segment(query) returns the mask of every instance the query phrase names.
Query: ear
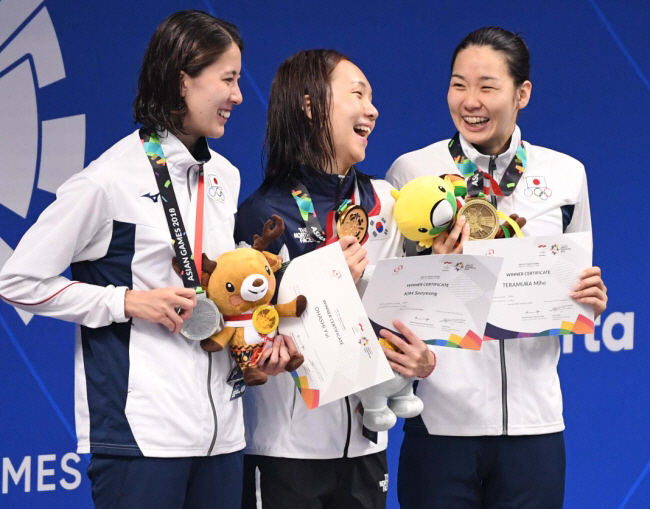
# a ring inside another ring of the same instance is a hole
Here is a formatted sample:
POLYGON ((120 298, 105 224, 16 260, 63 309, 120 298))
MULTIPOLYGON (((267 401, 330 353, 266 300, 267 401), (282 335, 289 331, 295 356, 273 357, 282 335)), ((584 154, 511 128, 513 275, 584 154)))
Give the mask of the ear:
POLYGON ((532 83, 527 80, 518 88, 517 95, 517 101, 518 109, 522 109, 526 107, 530 99, 531 94, 532 90, 532 83))
POLYGON ((391 195, 396 202, 399 197, 400 195, 400 191, 396 190, 397 189, 392 188, 390 192, 391 195))
POLYGON ((180 94, 182 98, 185 98, 187 91, 187 89, 189 77, 184 71, 181 71, 180 76, 180 94))
POLYGON ((217 268, 217 262, 209 259, 204 252, 202 255, 202 266, 201 285, 205 292, 207 289, 209 281, 212 272, 217 268))
POLYGON ((272 271, 275 272, 281 268, 282 264, 282 258, 279 256, 273 254, 266 251, 261 252, 265 257, 267 260, 272 271))
POLYGON ((310 104, 310 98, 308 94, 305 94, 304 98, 303 109, 303 110, 309 119, 310 120, 312 120, 312 116, 310 104))

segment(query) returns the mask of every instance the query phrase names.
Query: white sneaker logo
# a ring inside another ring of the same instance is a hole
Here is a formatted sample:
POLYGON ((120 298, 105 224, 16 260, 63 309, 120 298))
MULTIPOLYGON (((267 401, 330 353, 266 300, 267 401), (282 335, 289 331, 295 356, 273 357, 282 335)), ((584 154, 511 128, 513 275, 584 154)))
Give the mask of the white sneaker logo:
MULTIPOLYGON (((48 11, 41 0, 1 0, 0 5, 0 116, 3 120, 0 124, 0 159, 3 163, 1 177, 3 184, 0 188, 0 204, 23 219, 27 217, 35 182, 39 189, 52 193, 73 174, 83 169, 85 150, 85 114, 51 119, 39 119, 38 90, 65 78, 65 71, 59 43, 48 11)), ((0 267, 9 257, 14 250, 0 237, 0 267)), ((27 324, 33 315, 19 310, 22 320, 27 324)), ((23 226, 25 232, 30 225, 25 222, 23 226)))

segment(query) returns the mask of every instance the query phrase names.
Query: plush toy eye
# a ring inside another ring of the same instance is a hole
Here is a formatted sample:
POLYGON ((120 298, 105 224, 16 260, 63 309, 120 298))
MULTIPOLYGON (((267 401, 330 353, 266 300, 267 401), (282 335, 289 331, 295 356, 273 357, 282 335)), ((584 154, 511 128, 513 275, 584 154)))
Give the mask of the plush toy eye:
POLYGON ((446 191, 444 187, 442 186, 438 186, 438 188, 441 192, 445 193, 446 191))
POLYGON ((265 269, 268 275, 271 275, 271 271, 269 267, 267 266, 265 266, 265 269))
POLYGON ((426 233, 428 230, 425 228, 419 228, 418 231, 422 233, 426 233))
POLYGON ((232 293, 233 291, 234 293, 235 289, 234 285, 229 282, 227 284, 226 282, 226 287, 227 291, 232 293))

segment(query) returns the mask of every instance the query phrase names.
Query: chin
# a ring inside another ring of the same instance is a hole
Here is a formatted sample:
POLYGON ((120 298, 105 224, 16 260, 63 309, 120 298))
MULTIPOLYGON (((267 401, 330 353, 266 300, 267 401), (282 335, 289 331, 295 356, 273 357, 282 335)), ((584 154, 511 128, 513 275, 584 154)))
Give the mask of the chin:
POLYGON ((215 128, 211 130, 209 134, 205 136, 213 139, 217 139, 223 136, 225 132, 225 131, 224 127, 219 126, 218 128, 215 128))
POLYGON ((474 145, 484 145, 489 139, 488 133, 477 133, 463 129, 460 131, 464 138, 470 143, 474 145))

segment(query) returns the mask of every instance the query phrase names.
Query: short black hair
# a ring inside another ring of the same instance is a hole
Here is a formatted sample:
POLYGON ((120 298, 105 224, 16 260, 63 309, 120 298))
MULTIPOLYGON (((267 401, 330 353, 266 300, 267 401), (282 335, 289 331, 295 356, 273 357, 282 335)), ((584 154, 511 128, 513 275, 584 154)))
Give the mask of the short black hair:
POLYGON ((452 73, 457 55, 463 50, 470 46, 488 46, 495 50, 503 53, 506 58, 509 73, 517 87, 530 79, 530 54, 529 49, 521 36, 499 27, 483 27, 467 35, 456 48, 453 54, 451 64, 452 73))
POLYGON ((191 77, 197 77, 204 68, 212 64, 235 43, 243 52, 243 43, 236 26, 202 11, 192 10, 184 10, 170 15, 158 26, 148 45, 139 74, 138 91, 132 107, 136 123, 160 131, 167 130, 175 134, 182 133, 183 119, 188 110, 180 91, 180 82, 181 70, 191 77))

